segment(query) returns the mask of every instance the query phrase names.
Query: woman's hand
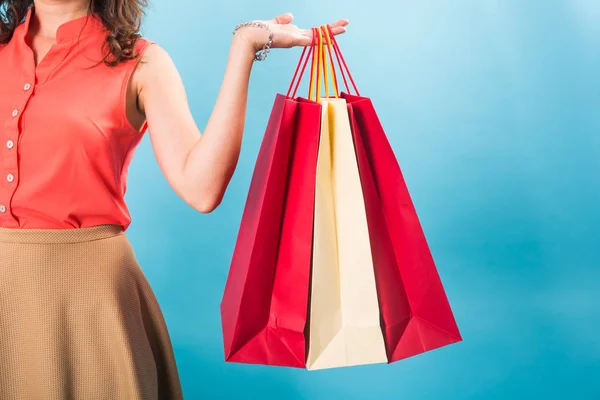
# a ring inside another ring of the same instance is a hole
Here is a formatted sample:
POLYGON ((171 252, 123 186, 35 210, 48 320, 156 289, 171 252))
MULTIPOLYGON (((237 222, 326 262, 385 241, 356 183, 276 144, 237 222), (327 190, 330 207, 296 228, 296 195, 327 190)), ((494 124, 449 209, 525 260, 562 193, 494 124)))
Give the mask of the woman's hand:
MULTIPOLYGON (((291 23, 294 16, 290 13, 285 13, 269 21, 259 21, 267 24, 273 34, 273 39, 272 48, 290 48, 296 46, 309 46, 312 42, 313 33, 311 29, 301 29, 291 23)), ((266 29, 254 27, 243 27, 237 31, 236 35, 239 35, 251 43, 255 51, 260 51, 268 41, 269 34, 266 29)), ((330 25, 335 36, 347 32, 345 27, 349 24, 349 20, 341 19, 330 25)))
MULTIPOLYGON (((245 119, 249 80, 256 52, 261 50, 268 41, 269 35, 267 29, 246 27, 236 32, 220 91, 214 108, 202 135, 195 122, 188 104, 184 86, 178 71, 166 51, 153 44, 146 52, 133 77, 139 108, 147 119, 153 148, 160 167, 177 194, 198 211, 206 213, 212 211, 219 205, 236 167, 241 147, 245 119)), ((312 42, 312 31, 299 28, 291 24, 292 14, 284 14, 270 21, 263 21, 273 33, 273 47, 309 46, 312 42)), ((341 20, 331 24, 333 34, 345 33, 349 21, 341 20)))

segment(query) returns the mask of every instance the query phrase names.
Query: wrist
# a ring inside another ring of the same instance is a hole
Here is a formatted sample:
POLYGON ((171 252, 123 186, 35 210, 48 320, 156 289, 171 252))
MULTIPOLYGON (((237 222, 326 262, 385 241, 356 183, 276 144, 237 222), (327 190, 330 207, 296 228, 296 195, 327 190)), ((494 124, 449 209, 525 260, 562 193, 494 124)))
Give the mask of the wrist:
POLYGON ((260 27, 248 26, 243 26, 238 29, 235 34, 233 38, 237 37, 242 38, 248 42, 251 45, 254 52, 255 53, 259 51, 268 43, 269 39, 269 31, 265 29, 260 27))
POLYGON ((255 56, 255 61, 261 61, 266 58, 273 44, 273 34, 268 23, 261 21, 252 21, 237 25, 233 31, 234 35, 245 40, 253 49, 255 56))
POLYGON ((237 54, 242 55, 246 58, 254 60, 256 53, 255 46, 253 42, 244 35, 238 31, 233 37, 231 49, 237 54))

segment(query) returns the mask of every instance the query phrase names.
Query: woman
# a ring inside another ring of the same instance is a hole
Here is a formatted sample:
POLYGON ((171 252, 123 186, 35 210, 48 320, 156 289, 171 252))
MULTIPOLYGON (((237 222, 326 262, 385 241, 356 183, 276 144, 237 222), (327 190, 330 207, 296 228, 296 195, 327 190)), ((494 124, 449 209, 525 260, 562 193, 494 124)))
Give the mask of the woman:
MULTIPOLYGON (((124 200, 128 163, 147 126, 160 168, 177 194, 198 211, 208 213, 218 207, 235 168, 240 149, 250 73, 257 51, 271 47, 305 46, 311 43, 311 32, 291 25, 292 16, 287 13, 273 20, 243 25, 235 31, 222 87, 204 134, 200 135, 188 107, 182 82, 166 51, 138 36, 145 0, 0 0, 0 223, 0 399, 128 399, 181 399, 182 393, 172 347, 161 311, 123 232, 131 221, 124 200)), ((332 23, 334 34, 344 33, 347 20, 332 23)))

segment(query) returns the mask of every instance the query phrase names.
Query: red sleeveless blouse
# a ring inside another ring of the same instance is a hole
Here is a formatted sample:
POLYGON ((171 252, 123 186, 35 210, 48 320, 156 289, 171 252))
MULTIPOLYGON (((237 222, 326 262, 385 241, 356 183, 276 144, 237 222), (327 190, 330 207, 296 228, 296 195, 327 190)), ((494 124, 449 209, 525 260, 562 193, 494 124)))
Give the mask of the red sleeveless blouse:
MULTIPOLYGON (((60 26, 57 32, 57 42, 39 64, 35 66, 34 55, 26 40, 29 25, 34 11, 32 7, 8 44, 0 45, 0 228, 80 228, 106 224, 118 224, 126 230, 132 220, 124 200, 128 167, 135 150, 148 126, 136 131, 126 118, 126 92, 129 80, 140 58, 110 68, 101 62, 103 55, 102 47, 107 32, 96 14, 70 21, 60 26)), ((141 55, 151 42, 140 39, 136 49, 141 55)))

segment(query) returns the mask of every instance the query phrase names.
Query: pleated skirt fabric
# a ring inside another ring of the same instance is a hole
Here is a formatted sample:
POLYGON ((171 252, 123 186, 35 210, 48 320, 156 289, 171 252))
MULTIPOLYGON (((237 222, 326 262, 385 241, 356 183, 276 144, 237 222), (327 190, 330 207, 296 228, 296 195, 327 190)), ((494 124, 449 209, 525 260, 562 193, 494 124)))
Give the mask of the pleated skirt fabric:
POLYGON ((137 262, 128 238, 119 226, 103 225, 97 227, 73 229, 16 229, 0 228, 0 400, 167 400, 183 398, 172 346, 164 318, 153 292, 137 262))

